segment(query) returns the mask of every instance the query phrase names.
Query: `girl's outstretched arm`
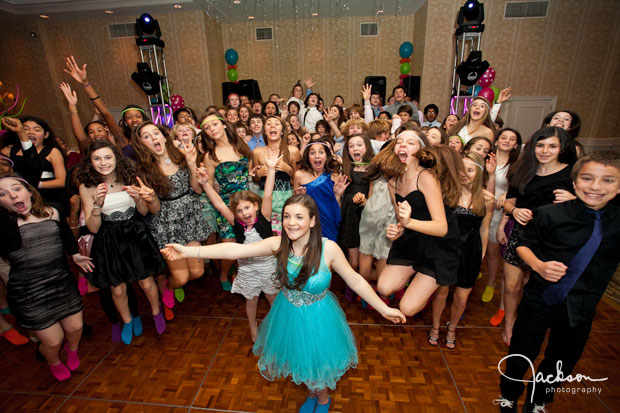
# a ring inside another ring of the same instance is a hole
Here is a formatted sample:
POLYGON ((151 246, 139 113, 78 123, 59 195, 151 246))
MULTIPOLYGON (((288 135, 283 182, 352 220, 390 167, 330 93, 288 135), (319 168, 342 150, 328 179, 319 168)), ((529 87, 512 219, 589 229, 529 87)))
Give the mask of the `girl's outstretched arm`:
POLYGON ((280 236, 274 236, 255 243, 248 244, 228 243, 222 243, 206 246, 197 246, 189 247, 177 244, 166 244, 165 248, 160 251, 167 260, 176 260, 188 258, 199 258, 222 259, 237 260, 238 259, 274 255, 280 245, 280 236))
POLYGON ((330 268, 341 276, 348 286, 373 307, 385 318, 395 323, 406 323, 406 317, 398 309, 387 306, 379 297, 367 281, 351 267, 339 246, 334 241, 325 241, 324 252, 326 262, 330 268))

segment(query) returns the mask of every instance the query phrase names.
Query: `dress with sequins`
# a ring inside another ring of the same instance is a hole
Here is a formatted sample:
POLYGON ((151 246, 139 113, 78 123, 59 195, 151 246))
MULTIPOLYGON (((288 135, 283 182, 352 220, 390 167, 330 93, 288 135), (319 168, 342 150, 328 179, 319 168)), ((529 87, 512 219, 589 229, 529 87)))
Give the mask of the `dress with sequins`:
MULTIPOLYGON (((328 388, 334 390, 339 379, 351 368, 356 368, 358 361, 358 353, 354 337, 336 297, 329 290, 331 279, 331 273, 324 260, 325 237, 318 271, 310 277, 302 290, 293 290, 283 287, 275 299, 270 311, 259 327, 257 339, 252 351, 260 357, 258 364, 261 374, 268 380, 290 377, 297 384, 303 384, 313 391, 328 388)), ((297 274, 302 263, 301 259, 291 256, 287 265, 288 277, 292 280, 297 274)))
MULTIPOLYGON (((227 206, 229 204, 229 197, 235 192, 243 190, 249 190, 248 181, 248 159, 242 155, 238 162, 229 161, 222 162, 215 167, 214 177, 220 187, 219 194, 227 206)), ((217 219, 218 231, 222 239, 229 239, 235 237, 233 229, 227 220, 217 211, 217 219)))
POLYGON ((129 194, 125 191, 107 194, 101 211, 101 225, 94 237, 91 253, 95 271, 86 275, 91 284, 99 288, 104 288, 132 282, 154 276, 163 271, 166 267, 155 241, 141 215, 136 212, 135 203, 129 194))
POLYGON ((151 229, 160 249, 166 244, 175 243, 184 245, 192 241, 205 241, 213 231, 203 217, 201 213, 202 206, 199 195, 194 192, 190 184, 190 176, 187 168, 177 170, 175 174, 168 176, 172 187, 166 196, 160 196, 161 211, 152 217, 151 229))

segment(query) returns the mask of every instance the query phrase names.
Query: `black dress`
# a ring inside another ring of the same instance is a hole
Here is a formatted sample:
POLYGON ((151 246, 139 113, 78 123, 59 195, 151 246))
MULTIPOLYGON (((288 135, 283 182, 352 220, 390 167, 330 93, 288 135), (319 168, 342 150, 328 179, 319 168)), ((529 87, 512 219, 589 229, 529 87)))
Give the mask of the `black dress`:
POLYGON ((86 274, 92 285, 103 288, 132 282, 156 275, 164 270, 166 266, 155 241, 141 215, 136 212, 135 203, 127 192, 122 191, 106 195, 101 214, 101 226, 94 238, 91 254, 94 266, 94 272, 86 274))
POLYGON ((50 219, 44 221, 24 224, 19 227, 19 231, 21 238, 21 247, 7 254, 11 266, 7 288, 7 299, 19 325, 25 329, 34 330, 44 330, 57 322, 82 310, 82 301, 75 280, 68 267, 61 238, 60 223, 55 220, 50 219))
MULTIPOLYGON (((440 286, 448 286, 456 284, 460 252, 458 239, 459 233, 457 218, 448 208, 444 207, 448 226, 448 230, 445 236, 441 237, 432 236, 406 229, 402 235, 393 242, 386 262, 391 265, 412 266, 415 271, 434 277, 440 286)), ((414 190, 404 198, 398 194, 395 195, 397 202, 407 201, 412 209, 411 218, 424 221, 430 221, 431 217, 426 205, 424 194, 418 190, 414 190)))
POLYGON ((459 243, 461 252, 457 276, 457 281, 456 286, 463 288, 473 288, 480 269, 482 258, 482 244, 480 234, 480 228, 484 217, 475 215, 471 209, 457 206, 454 211, 458 221, 459 231, 459 243))
POLYGON ((367 199, 369 190, 369 181, 362 177, 367 173, 363 171, 357 171, 351 170, 350 175, 351 182, 342 196, 341 205, 340 244, 346 248, 358 248, 360 244, 359 227, 362 212, 364 207, 353 202, 354 195, 360 192, 364 194, 367 199))

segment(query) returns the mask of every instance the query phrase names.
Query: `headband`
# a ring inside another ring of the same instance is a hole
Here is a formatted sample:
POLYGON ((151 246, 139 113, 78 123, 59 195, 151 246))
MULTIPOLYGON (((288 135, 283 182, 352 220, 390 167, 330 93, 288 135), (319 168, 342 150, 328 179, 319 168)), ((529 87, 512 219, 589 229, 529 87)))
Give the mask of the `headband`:
POLYGON ((302 154, 309 146, 317 144, 322 145, 326 147, 330 150, 330 153, 333 152, 331 146, 323 142, 318 142, 314 141, 316 142, 311 142, 305 145, 302 149, 302 154))
POLYGON ((450 139, 450 138, 455 137, 459 138, 459 141, 460 139, 462 145, 465 146, 465 142, 463 138, 458 135, 453 135, 448 138, 448 142, 450 139))
POLYGON ((14 165, 14 163, 12 159, 1 153, 0 154, 0 158, 3 159, 7 160, 11 165, 12 168, 14 165))
POLYGON ((121 114, 123 115, 128 111, 132 110, 136 110, 142 112, 144 115, 145 111, 143 109, 136 107, 131 107, 122 111, 121 114))
MULTIPOLYGON (((474 100, 478 100, 482 102, 487 108, 488 111, 490 108, 489 104, 483 99, 479 98, 481 99, 475 99, 474 97, 474 100)), ((470 106, 471 108, 471 103, 470 106)), ((473 104, 473 101, 472 102, 473 104)))
POLYGON ((414 137, 417 138, 420 144, 421 148, 425 148, 425 144, 421 137, 416 134, 414 130, 406 130, 397 135, 395 139, 397 140, 400 137, 406 134, 409 135, 409 134, 413 134, 414 137))
POLYGON ((12 179, 20 181, 29 185, 30 185, 26 180, 20 177, 14 176, 5 176, 7 177, 0 178, 0 181, 7 179, 12 179))
POLYGON ((202 127, 204 124, 213 120, 221 120, 223 123, 224 119, 223 118, 215 115, 212 115, 208 116, 202 121, 200 126, 202 127))

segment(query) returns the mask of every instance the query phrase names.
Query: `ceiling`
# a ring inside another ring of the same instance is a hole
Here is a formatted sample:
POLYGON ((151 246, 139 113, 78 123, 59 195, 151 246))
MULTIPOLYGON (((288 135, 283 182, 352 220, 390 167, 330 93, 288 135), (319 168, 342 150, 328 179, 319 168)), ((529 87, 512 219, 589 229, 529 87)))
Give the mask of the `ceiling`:
POLYGON ((25 20, 40 19, 41 13, 53 19, 80 18, 95 17, 105 15, 105 10, 113 11, 113 15, 129 15, 137 17, 144 12, 148 12, 156 17, 156 13, 167 13, 186 10, 202 10, 222 23, 236 23, 248 21, 250 15, 256 21, 291 20, 300 19, 334 17, 339 18, 359 16, 389 16, 414 14, 427 0, 175 0, 43 0, 0 0, 0 13, 5 19, 19 17, 25 20))

